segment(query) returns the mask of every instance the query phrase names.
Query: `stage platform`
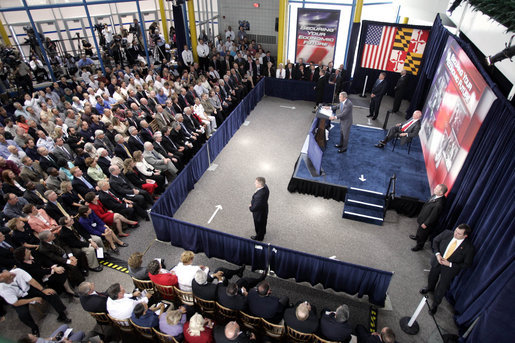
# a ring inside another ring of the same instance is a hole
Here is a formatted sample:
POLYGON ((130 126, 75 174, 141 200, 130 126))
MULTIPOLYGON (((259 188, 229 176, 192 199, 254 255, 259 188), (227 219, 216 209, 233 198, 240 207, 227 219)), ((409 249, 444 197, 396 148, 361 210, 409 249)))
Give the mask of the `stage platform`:
POLYGON ((398 144, 393 152, 391 142, 383 150, 373 146, 385 136, 385 130, 358 125, 352 125, 347 152, 339 154, 334 146, 339 142, 339 126, 333 124, 329 132, 329 137, 322 161, 322 176, 313 176, 307 164, 307 156, 301 152, 296 164, 294 172, 288 187, 288 191, 315 195, 340 201, 344 201, 347 189, 351 187, 386 195, 389 181, 393 174, 397 175, 396 190, 396 197, 398 201, 405 201, 416 203, 416 207, 430 197, 430 192, 423 155, 419 139, 415 138, 412 144, 410 154, 408 154, 407 145, 398 144))

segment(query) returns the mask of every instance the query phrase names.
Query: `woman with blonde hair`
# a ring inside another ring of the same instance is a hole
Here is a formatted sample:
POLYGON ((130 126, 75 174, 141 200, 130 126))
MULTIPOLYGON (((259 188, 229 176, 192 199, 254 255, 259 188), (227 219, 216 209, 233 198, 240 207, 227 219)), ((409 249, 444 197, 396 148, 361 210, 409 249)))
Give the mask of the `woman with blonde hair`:
POLYGON ((128 265, 129 275, 134 278, 141 280, 148 280, 150 279, 146 267, 142 267, 143 259, 144 254, 140 252, 136 252, 132 254, 131 255, 128 260, 128 265))
POLYGON ((276 78, 281 79, 285 79, 286 75, 286 70, 284 69, 284 65, 281 63, 280 62, 276 71, 276 78))
POLYGON ((195 313, 190 319, 190 321, 184 324, 183 330, 184 334, 184 341, 187 343, 210 343, 214 342, 212 329, 214 324, 212 320, 203 318, 201 314, 195 313))
POLYGON ((87 157, 85 160, 85 164, 88 169, 87 170, 87 175, 93 179, 96 182, 107 178, 100 166, 97 164, 98 158, 87 157))
POLYGON ((165 184, 167 184, 167 179, 162 175, 161 175, 160 171, 156 169, 151 165, 144 159, 141 151, 135 151, 133 154, 133 159, 135 163, 135 167, 140 174, 144 177, 154 180, 158 186, 157 192, 163 192, 165 184))
POLYGON ((127 132, 128 126, 121 122, 119 118, 115 116, 114 118, 113 116, 112 123, 113 127, 116 131, 124 136, 127 136, 127 132))
POLYGON ((68 213, 73 216, 77 213, 79 207, 83 205, 81 203, 83 200, 82 196, 76 192, 73 188, 71 181, 63 181, 60 186, 61 194, 61 200, 66 211, 68 213))
POLYGON ((173 305, 165 312, 160 314, 159 319, 159 328, 160 332, 161 332, 174 337, 178 341, 182 341, 183 337, 183 327, 186 322, 186 309, 184 306, 180 306, 178 309, 174 309, 173 305))
POLYGON ((136 188, 140 188, 146 191, 151 195, 154 195, 154 192, 158 186, 154 180, 150 179, 146 179, 139 171, 135 166, 135 161, 131 158, 126 158, 123 163, 123 173, 127 178, 136 188))

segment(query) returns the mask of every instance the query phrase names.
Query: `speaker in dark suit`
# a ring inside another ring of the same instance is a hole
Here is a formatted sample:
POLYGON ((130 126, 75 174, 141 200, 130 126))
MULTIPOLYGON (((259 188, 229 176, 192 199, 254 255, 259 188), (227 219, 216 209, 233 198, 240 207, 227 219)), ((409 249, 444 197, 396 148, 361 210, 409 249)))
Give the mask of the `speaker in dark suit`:
POLYGON ((373 120, 377 119, 379 112, 380 104, 383 96, 386 92, 387 88, 387 83, 385 79, 386 75, 386 72, 381 72, 372 89, 371 94, 371 100, 369 110, 370 114, 366 117, 372 117, 373 120))
POLYGON ((434 193, 430 199, 424 204, 417 218, 417 223, 419 224, 416 235, 410 235, 410 238, 417 241, 417 245, 411 249, 413 251, 417 251, 422 249, 428 237, 437 225, 446 200, 445 195, 447 191, 447 186, 443 184, 439 184, 434 189, 434 193))
POLYGON ((474 254, 474 247, 469 238, 472 229, 466 224, 461 224, 453 231, 444 231, 434 238, 432 247, 435 254, 432 260, 429 274, 427 287, 420 290, 420 293, 424 294, 434 291, 434 300, 430 311, 434 314, 450 286, 453 279, 461 270, 467 268, 472 265, 474 254))
POLYGON ((256 235, 251 237, 251 239, 262 241, 266 233, 266 229, 268 213, 268 206, 269 190, 266 184, 265 178, 261 177, 257 177, 255 181, 256 190, 252 197, 251 204, 249 208, 252 213, 255 227, 256 235))

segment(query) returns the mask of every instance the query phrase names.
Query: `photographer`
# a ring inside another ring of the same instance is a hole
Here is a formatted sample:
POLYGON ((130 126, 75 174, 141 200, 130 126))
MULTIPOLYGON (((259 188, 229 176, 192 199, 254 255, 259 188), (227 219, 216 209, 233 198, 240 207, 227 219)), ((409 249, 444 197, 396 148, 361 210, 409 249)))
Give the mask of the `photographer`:
MULTIPOLYGON (((115 35, 109 47, 109 54, 114 58, 115 62, 115 63, 120 64, 123 66, 122 43, 122 37, 120 34, 116 34, 118 35, 115 35)), ((126 43, 126 38, 125 41, 126 43)))
POLYGON ((82 42, 83 47, 84 51, 84 54, 88 57, 92 57, 93 55, 93 51, 91 43, 90 43, 85 39, 83 39, 82 42))
POLYGON ((32 94, 34 90, 32 80, 32 73, 30 68, 26 63, 21 60, 19 60, 14 72, 15 73, 15 77, 16 83, 20 88, 24 89, 26 93, 28 93, 32 94))
POLYGON ((140 43, 138 44, 143 44, 142 40, 141 29, 138 19, 134 19, 133 22, 134 23, 130 25, 129 29, 129 33, 132 33, 133 35, 133 42, 135 38, 140 43))

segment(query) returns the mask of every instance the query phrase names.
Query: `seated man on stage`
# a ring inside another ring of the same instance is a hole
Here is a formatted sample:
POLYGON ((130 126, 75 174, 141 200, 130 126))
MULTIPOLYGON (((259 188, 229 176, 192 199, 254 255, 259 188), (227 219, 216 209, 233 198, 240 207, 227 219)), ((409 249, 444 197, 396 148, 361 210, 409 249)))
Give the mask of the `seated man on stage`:
POLYGON ((405 144, 419 133, 421 126, 420 119, 422 116, 422 112, 418 110, 413 113, 412 118, 405 122, 396 124, 396 126, 390 128, 385 138, 377 143, 375 147, 379 148, 383 148, 389 141, 400 136, 401 140, 401 144, 405 144))

